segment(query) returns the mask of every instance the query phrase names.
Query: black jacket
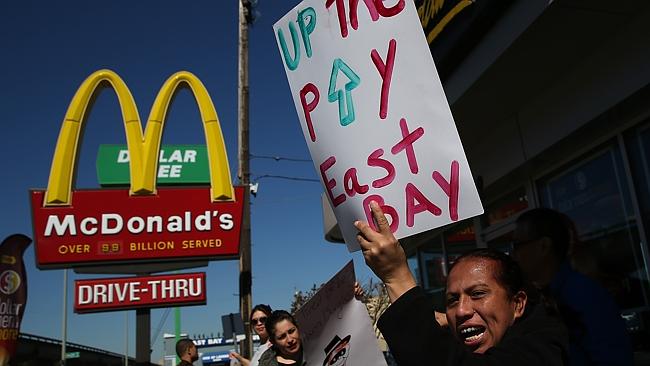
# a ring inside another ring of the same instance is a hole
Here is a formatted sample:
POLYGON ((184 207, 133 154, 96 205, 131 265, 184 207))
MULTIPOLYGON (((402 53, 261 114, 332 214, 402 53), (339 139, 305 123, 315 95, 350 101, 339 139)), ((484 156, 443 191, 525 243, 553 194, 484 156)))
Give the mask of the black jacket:
POLYGON ((517 320, 513 326, 509 328, 500 343, 483 354, 475 354, 466 349, 447 329, 443 329, 435 320, 433 306, 420 287, 415 287, 396 300, 381 317, 378 326, 384 336, 393 355, 400 366, 453 365, 506 365, 529 366, 558 366, 567 364, 568 338, 566 329, 559 319, 549 316, 542 305, 528 305, 523 317, 517 320))
MULTIPOLYGON (((259 360, 259 366, 279 366, 279 364, 276 358, 277 354, 276 350, 274 346, 271 346, 263 353, 259 360)), ((304 360, 300 362, 298 362, 294 365, 298 366, 303 366, 307 364, 304 360)))

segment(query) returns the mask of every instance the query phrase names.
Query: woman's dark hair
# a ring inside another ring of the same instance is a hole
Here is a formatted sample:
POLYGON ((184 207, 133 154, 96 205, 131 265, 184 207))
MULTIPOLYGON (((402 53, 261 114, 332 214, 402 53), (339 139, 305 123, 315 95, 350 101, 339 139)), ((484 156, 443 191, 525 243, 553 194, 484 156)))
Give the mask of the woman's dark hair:
POLYGON ((264 313, 267 317, 268 318, 272 313, 272 309, 269 305, 263 304, 259 304, 254 306, 250 313, 249 320, 253 321, 252 320, 253 314, 258 311, 260 311, 264 313))
POLYGON ((499 284, 505 289, 510 298, 520 291, 526 291, 527 287, 522 271, 518 264, 508 255, 495 249, 483 248, 479 248, 465 253, 456 259, 450 270, 457 264, 468 259, 485 259, 493 261, 497 264, 496 272, 494 273, 494 277, 499 284))
POLYGON ((284 320, 287 320, 297 327, 297 323, 294 317, 288 312, 284 310, 274 310, 271 314, 267 319, 265 323, 265 327, 267 332, 269 336, 271 343, 275 344, 275 328, 276 324, 284 320))

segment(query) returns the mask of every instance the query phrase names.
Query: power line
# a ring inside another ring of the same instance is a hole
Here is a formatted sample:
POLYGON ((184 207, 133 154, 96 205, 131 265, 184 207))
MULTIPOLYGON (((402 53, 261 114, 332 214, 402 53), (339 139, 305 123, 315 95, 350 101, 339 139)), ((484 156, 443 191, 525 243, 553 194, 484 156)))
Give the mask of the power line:
POLYGON ((264 178, 271 178, 298 181, 315 182, 319 184, 320 180, 311 178, 295 177, 279 175, 272 175, 266 174, 264 175, 260 175, 253 179, 254 181, 258 181, 264 178))
POLYGON ((155 333, 154 331, 154 336, 151 342, 152 346, 156 342, 159 336, 169 314, 171 310, 171 308, 166 308, 157 327, 155 333))
POLYGON ((279 161, 283 161, 302 162, 307 162, 311 163, 312 161, 311 159, 291 158, 287 157, 277 156, 259 155, 249 154, 250 158, 253 159, 253 158, 260 159, 265 159, 279 161))

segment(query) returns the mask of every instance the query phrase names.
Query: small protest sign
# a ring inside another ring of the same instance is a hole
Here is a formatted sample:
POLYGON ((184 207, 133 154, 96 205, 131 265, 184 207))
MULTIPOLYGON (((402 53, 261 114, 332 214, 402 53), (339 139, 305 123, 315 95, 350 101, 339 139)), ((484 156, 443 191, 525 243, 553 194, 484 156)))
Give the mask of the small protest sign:
POLYGON ((299 327, 304 346, 303 353, 309 365, 337 366, 352 365, 386 365, 386 361, 378 347, 378 343, 365 305, 354 298, 354 286, 355 278, 353 262, 351 261, 331 279, 304 305, 296 312, 295 317, 299 327))
POLYGON ((354 220, 365 220, 374 226, 368 203, 373 200, 379 202, 391 223, 391 230, 400 238, 480 214, 483 210, 452 116, 413 2, 402 0, 392 1, 304 0, 274 25, 274 31, 304 135, 317 171, 350 251, 358 250, 354 220))

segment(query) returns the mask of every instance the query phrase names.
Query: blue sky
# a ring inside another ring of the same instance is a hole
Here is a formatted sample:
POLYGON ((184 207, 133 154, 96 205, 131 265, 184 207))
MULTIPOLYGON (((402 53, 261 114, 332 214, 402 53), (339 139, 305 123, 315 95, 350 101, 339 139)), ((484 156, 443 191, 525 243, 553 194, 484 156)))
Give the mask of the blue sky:
MULTIPOLYGON (((144 120, 162 83, 176 71, 187 70, 197 75, 208 89, 219 115, 234 179, 237 171, 237 0, 205 1, 72 1, 62 3, 25 0, 0 3, 0 71, 4 85, 0 90, 2 142, 0 154, 3 158, 2 181, 3 209, 0 213, 0 238, 19 232, 32 237, 31 215, 28 198, 29 188, 45 188, 58 132, 70 100, 83 79, 97 69, 108 68, 117 72, 128 84, 144 120)), ((365 281, 372 276, 359 253, 350 254, 344 245, 328 243, 323 238, 320 183, 261 178, 257 197, 252 199, 253 303, 269 303, 275 308, 288 308, 294 292, 324 282, 349 260, 354 258, 358 279, 365 281)), ((308 159, 309 155, 300 127, 272 30, 272 24, 296 5, 298 0, 260 0, 257 9, 262 15, 249 30, 251 154, 308 159)), ((29 298, 21 331, 54 338, 61 338, 62 290, 62 270, 37 270, 32 244, 25 254, 29 288, 29 298)), ((182 309, 183 330, 192 334, 221 332, 221 315, 238 311, 238 261, 213 261, 207 268, 208 305, 182 309)), ((88 119, 78 160, 76 188, 98 188, 95 161, 99 144, 123 144, 126 140, 115 93, 107 89, 100 93, 88 119)), ((69 280, 68 340, 120 353, 124 351, 125 312, 76 315, 72 311, 72 281, 94 276, 70 274, 69 280)), ((163 139, 166 144, 204 144, 203 132, 195 102, 189 92, 181 90, 170 110, 163 139)), ((251 159, 252 178, 266 174, 318 179, 312 163, 251 159)), ((135 355, 135 311, 129 311, 129 354, 135 355)), ((164 309, 154 309, 151 314, 152 336, 160 322, 164 309)), ((153 346, 152 362, 162 358, 162 335, 153 346)), ((173 332, 173 319, 170 315, 162 331, 173 332)))

